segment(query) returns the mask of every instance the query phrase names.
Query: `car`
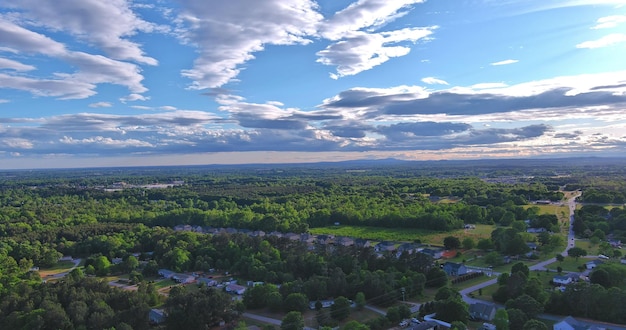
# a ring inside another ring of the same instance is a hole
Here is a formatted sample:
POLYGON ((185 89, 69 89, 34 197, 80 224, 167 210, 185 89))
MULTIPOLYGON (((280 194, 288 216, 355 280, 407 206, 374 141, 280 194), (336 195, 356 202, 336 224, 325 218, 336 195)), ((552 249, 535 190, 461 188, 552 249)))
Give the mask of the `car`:
POLYGON ((422 323, 416 318, 412 318, 411 321, 413 323, 418 324, 422 323))
POLYGON ((609 259, 609 257, 605 255, 600 254, 598 257, 601 259, 609 259))
POLYGON ((404 320, 400 322, 399 325, 400 327, 404 327, 408 326, 408 322, 405 320, 404 320))

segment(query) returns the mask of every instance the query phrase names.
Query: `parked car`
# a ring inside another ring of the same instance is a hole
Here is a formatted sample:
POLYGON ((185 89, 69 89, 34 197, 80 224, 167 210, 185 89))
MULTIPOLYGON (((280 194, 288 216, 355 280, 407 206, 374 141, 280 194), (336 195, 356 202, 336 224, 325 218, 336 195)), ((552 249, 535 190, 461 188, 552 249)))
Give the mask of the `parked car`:
POLYGON ((409 322, 408 324, 408 321, 404 320, 400 322, 399 325, 400 327, 404 327, 408 326, 409 322))
POLYGON ((416 318, 412 318, 411 321, 413 323, 418 324, 422 323, 416 318))
POLYGON ((598 257, 601 259, 609 259, 609 257, 605 255, 600 254, 598 257))

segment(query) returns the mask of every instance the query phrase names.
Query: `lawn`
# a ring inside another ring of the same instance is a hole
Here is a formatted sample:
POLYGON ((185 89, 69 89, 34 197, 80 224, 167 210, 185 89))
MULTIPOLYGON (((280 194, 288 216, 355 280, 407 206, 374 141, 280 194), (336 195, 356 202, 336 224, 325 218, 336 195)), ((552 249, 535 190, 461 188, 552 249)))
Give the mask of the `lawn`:
POLYGON ((562 262, 558 262, 558 261, 547 266, 546 268, 553 270, 556 270, 559 266, 564 270, 562 271, 571 272, 577 272, 581 271, 577 268, 585 263, 589 260, 584 258, 579 258, 577 261, 575 258, 571 257, 565 257, 564 261, 562 262))
POLYGON ((387 228, 360 226, 332 226, 316 228, 311 228, 310 232, 315 235, 324 234, 331 234, 337 236, 344 236, 356 238, 362 238, 377 241, 386 241, 413 242, 418 240, 426 244, 443 245, 443 239, 447 236, 454 236, 458 237, 462 240, 467 237, 471 237, 476 241, 482 238, 489 238, 491 233, 495 227, 490 225, 476 225, 476 229, 462 229, 446 232, 435 231, 412 228, 387 228))
POLYGON ((587 255, 598 255, 599 253, 599 245, 593 245, 588 241, 590 240, 585 240, 577 239, 575 242, 575 246, 583 249, 587 251, 587 255))
POLYGON ((49 268, 44 268, 39 270, 39 273, 42 278, 53 274, 56 274, 64 272, 70 269, 74 266, 74 262, 73 261, 63 260, 64 261, 59 261, 53 266, 49 268))

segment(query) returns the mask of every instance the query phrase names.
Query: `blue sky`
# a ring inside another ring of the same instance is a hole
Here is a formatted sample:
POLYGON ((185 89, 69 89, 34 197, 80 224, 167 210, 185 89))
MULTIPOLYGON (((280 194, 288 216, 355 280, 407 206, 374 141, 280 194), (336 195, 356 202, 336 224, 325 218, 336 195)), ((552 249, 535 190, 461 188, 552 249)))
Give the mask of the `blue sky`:
POLYGON ((3 0, 0 4, 0 168, 21 168, 305 162, 389 158, 412 160, 626 155, 626 0, 317 0, 152 0, 3 0))

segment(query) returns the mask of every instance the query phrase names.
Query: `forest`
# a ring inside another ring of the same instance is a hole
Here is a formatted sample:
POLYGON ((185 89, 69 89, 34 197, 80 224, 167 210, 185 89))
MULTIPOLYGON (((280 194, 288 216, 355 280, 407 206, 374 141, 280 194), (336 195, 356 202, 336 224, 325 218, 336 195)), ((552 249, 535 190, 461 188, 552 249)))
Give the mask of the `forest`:
MULTIPOLYGON (((490 238, 475 242, 451 240, 435 244, 475 249, 495 257, 527 254, 529 238, 536 241, 544 255, 552 254, 565 244, 557 217, 543 214, 535 201, 561 202, 565 191, 581 190, 582 207, 577 210, 574 230, 579 238, 626 241, 626 215, 623 206, 625 168, 619 160, 602 161, 591 167, 589 161, 574 162, 546 161, 540 166, 533 162, 419 163, 386 164, 360 163, 262 167, 200 167, 95 169, 0 172, 0 329, 146 329, 150 327, 148 315, 151 308, 163 308, 169 316, 162 327, 199 329, 225 322, 234 328, 245 310, 265 309, 295 317, 309 308, 309 302, 333 298, 341 305, 341 298, 391 310, 390 316, 361 322, 369 329, 387 329, 407 312, 396 305, 401 297, 419 301, 427 290, 450 287, 451 282, 435 260, 424 253, 380 254, 370 247, 343 246, 325 247, 273 236, 254 236, 243 233, 214 235, 173 229, 178 225, 288 233, 306 233, 311 229, 338 225, 380 228, 405 228, 444 233, 479 224, 494 226, 490 238), (248 289, 240 302, 233 302, 224 291, 202 287, 193 291, 177 285, 165 296, 157 289, 158 269, 192 273, 228 272, 238 279, 265 283, 248 289), (48 281, 36 270, 54 267, 64 255, 82 259, 81 265, 60 280, 48 281), (124 275, 138 288, 130 292, 108 285, 103 278, 124 275), (548 230, 555 235, 530 235, 525 231, 528 226, 548 230), (195 311, 208 311, 200 317, 195 311)), ((597 313, 561 303, 579 297, 570 292, 541 293, 529 278, 512 281, 516 286, 496 297, 508 305, 529 297, 541 306, 541 311, 564 315, 575 315, 622 323, 622 311, 611 305, 597 313)), ((619 270, 602 268, 610 277, 598 277, 585 289, 603 296, 622 297, 625 284, 617 280, 619 270)), ((314 318, 318 325, 332 327, 341 324, 348 316, 336 310, 318 309, 314 318)), ((453 306, 468 308, 454 294, 442 293, 433 308, 442 312, 453 306)), ((444 316, 449 321, 468 321, 462 313, 444 316)), ((523 277, 520 272, 511 271, 511 278, 523 277)), ((509 278, 500 283, 506 289, 509 278)))

